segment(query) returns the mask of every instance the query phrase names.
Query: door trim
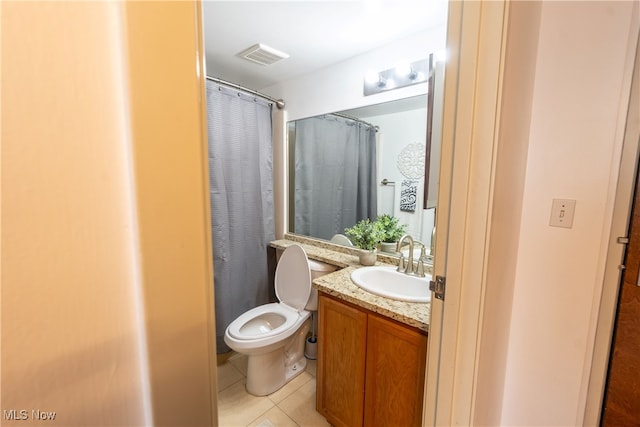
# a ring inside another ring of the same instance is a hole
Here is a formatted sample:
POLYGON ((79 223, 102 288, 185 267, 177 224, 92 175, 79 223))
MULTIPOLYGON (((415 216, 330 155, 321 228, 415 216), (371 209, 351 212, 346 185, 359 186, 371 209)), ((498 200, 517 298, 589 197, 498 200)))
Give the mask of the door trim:
POLYGON ((445 85, 440 183, 437 206, 436 231, 436 255, 433 275, 447 276, 447 294, 444 302, 432 298, 423 425, 472 425, 479 328, 486 282, 486 257, 493 190, 499 107, 503 71, 505 34, 508 14, 508 1, 481 2, 465 0, 450 3, 447 36, 448 59, 445 69, 445 85))

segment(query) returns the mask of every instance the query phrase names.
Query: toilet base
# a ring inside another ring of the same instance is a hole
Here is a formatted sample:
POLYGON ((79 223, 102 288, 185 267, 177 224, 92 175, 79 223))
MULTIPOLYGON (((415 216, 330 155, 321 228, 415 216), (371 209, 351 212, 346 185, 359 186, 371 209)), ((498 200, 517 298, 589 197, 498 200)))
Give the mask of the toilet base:
POLYGON ((265 396, 273 393, 281 388, 297 376, 304 372, 306 368, 306 360, 304 356, 297 362, 285 368, 282 363, 282 352, 275 351, 264 355, 250 356, 248 359, 247 378, 246 389, 250 394, 257 396, 265 396))
POLYGON ((263 354, 254 354, 248 356, 247 377, 246 389, 251 395, 262 396, 267 395, 280 388, 285 384, 284 366, 282 362, 282 348, 263 354))
POLYGON ((309 329, 309 322, 307 321, 295 334, 285 346, 263 354, 248 354, 247 377, 246 390, 251 394, 257 396, 263 396, 268 395, 276 391, 301 373, 305 371, 307 362, 304 356, 304 342, 309 329))

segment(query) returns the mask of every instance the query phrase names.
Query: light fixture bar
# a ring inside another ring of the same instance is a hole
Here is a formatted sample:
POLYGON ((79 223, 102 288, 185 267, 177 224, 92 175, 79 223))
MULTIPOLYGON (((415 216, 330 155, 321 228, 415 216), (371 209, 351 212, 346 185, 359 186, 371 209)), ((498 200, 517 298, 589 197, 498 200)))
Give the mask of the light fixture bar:
POLYGON ((430 72, 429 67, 429 63, 427 59, 423 59, 409 64, 402 65, 403 72, 398 73, 396 67, 379 72, 368 72, 364 82, 363 90, 364 96, 367 96, 390 90, 422 83, 427 82, 430 72))

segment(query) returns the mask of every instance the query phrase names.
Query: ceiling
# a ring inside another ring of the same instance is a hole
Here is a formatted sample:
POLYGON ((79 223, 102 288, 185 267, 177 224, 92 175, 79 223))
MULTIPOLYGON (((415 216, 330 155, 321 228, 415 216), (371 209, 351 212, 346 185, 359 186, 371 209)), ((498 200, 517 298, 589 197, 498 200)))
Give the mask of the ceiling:
POLYGON ((203 11, 207 74, 256 90, 260 90, 275 84, 345 60, 395 41, 446 23, 447 0, 363 0, 323 1, 299 0, 277 1, 230 1, 204 0, 203 11), (267 66, 257 64, 237 56, 240 52, 257 43, 261 43, 291 55, 286 59, 267 66))

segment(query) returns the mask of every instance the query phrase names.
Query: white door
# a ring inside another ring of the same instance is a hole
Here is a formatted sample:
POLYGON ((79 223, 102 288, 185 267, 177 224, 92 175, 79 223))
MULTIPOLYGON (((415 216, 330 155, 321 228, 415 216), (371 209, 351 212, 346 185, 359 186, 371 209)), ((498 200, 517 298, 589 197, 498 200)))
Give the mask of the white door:
POLYGON ((503 32, 508 11, 506 2, 455 1, 449 4, 441 166, 436 224, 436 256, 433 275, 446 278, 446 289, 444 301, 432 296, 424 419, 423 425, 471 425, 473 385, 479 317, 481 309, 485 263, 484 257, 494 173, 493 155, 496 138, 496 126, 503 57, 503 32))

